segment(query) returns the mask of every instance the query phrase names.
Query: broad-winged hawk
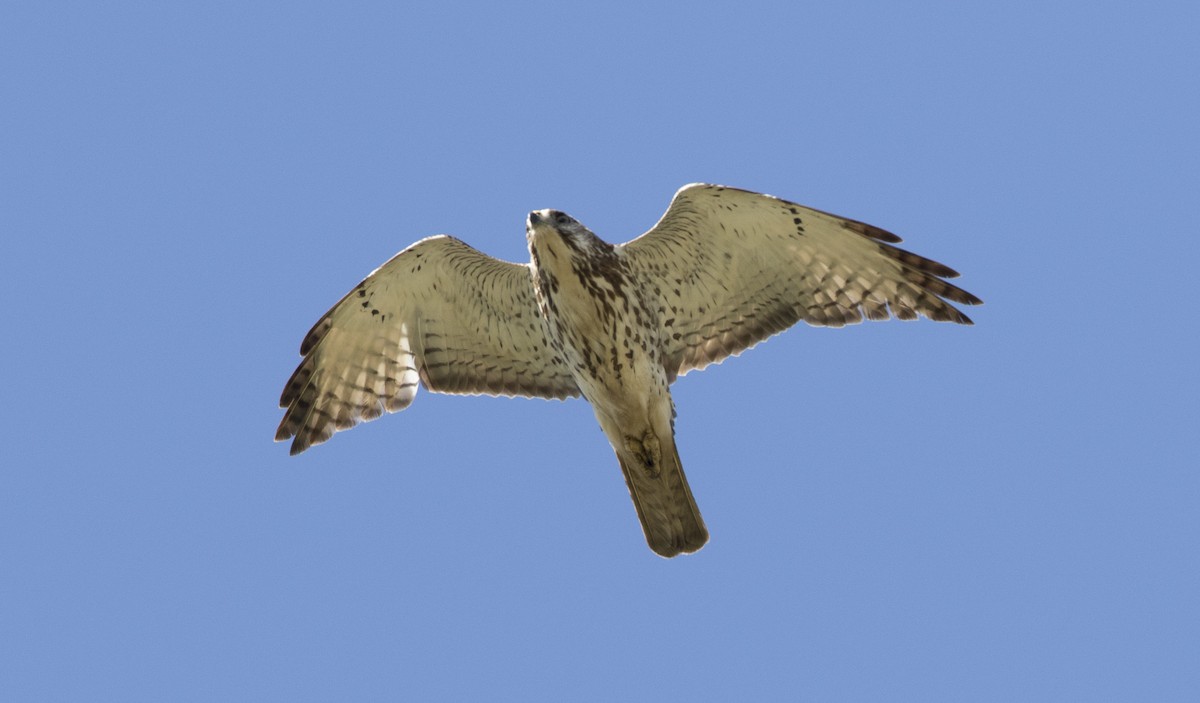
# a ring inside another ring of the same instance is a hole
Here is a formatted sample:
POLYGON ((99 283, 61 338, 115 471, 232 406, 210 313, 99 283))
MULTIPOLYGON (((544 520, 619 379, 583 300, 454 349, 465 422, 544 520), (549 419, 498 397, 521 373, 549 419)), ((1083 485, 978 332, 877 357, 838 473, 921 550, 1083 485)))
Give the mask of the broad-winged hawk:
POLYGON ((959 275, 948 267, 894 246, 901 239, 884 230, 766 195, 716 185, 692 184, 680 189, 660 221, 642 236, 618 246, 607 243, 563 212, 542 209, 529 214, 526 227, 531 264, 515 264, 494 259, 444 234, 415 242, 368 276, 318 321, 300 345, 303 359, 286 385, 279 404, 286 409, 275 440, 292 439, 293 455, 330 438, 334 432, 409 406, 421 384, 433 392, 559 398, 585 396, 615 452, 651 550, 665 557, 695 552, 709 537, 683 472, 674 438, 674 407, 668 386, 679 376, 737 354, 798 322, 835 327, 870 320, 927 318, 971 325, 969 318, 949 303, 980 304, 979 298, 943 280, 959 275))

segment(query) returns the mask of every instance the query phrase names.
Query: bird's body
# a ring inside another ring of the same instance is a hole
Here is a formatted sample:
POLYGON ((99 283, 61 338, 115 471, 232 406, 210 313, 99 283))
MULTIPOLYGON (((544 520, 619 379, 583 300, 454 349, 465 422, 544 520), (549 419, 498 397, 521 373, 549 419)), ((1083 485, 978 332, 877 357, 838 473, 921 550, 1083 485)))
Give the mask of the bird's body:
POLYGON ((674 441, 674 407, 669 388, 678 376, 736 354, 802 320, 814 325, 837 326, 872 319, 927 317, 968 324, 970 320, 945 300, 977 305, 979 299, 941 279, 958 275, 948 267, 889 245, 900 239, 883 230, 768 196, 720 186, 694 184, 681 189, 659 223, 643 236, 621 245, 608 244, 564 213, 547 209, 530 213, 526 228, 532 264, 520 265, 495 260, 448 236, 432 237, 410 246, 364 280, 316 324, 300 348, 305 357, 283 391, 281 406, 287 408, 275 439, 294 438, 293 454, 329 438, 333 432, 410 405, 419 383, 434 391, 562 398, 584 395, 617 456, 650 547, 664 557, 696 551, 709 537, 685 477, 674 441))
POLYGON ((563 355, 583 396, 591 403, 599 423, 616 454, 651 549, 665 557, 697 550, 708 540, 708 534, 688 486, 674 442, 673 409, 668 377, 660 355, 665 346, 657 308, 651 303, 622 253, 561 212, 542 211, 531 214, 527 228, 535 292, 553 347, 563 355))

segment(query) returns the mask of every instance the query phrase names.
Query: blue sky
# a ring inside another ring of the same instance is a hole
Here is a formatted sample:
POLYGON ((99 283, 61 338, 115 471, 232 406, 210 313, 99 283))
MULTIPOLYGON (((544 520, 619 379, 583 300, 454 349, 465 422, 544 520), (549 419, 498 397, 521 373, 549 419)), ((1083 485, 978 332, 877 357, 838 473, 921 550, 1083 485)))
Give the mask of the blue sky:
POLYGON ((6 700, 1077 700, 1186 700, 1200 687, 1200 503, 1195 308, 1199 14, 1193 4, 1039 3, 438 4, 103 3, 8 3, 0 13, 0 220, 6 402, 0 405, 0 696, 6 700), (279 394, 308 326, 364 275, 415 239, 446 231, 501 259, 527 261, 522 221, 532 208, 564 209, 613 242, 648 229, 680 185, 697 180, 763 191, 892 229, 914 250, 962 271, 961 285, 986 300, 973 326, 892 322, 835 330, 802 327, 675 385, 680 453, 713 539, 698 555, 666 561, 647 550, 615 460, 585 403, 421 395, 409 410, 357 428, 297 458, 272 441, 279 394))

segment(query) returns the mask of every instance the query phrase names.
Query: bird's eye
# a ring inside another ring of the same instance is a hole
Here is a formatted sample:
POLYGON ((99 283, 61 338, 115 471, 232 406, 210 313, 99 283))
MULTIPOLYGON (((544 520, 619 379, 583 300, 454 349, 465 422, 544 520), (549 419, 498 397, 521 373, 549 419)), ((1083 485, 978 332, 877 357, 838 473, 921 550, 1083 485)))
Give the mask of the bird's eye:
POLYGON ((567 225, 570 221, 570 217, 563 213, 558 213, 555 217, 555 223, 558 225, 567 225))

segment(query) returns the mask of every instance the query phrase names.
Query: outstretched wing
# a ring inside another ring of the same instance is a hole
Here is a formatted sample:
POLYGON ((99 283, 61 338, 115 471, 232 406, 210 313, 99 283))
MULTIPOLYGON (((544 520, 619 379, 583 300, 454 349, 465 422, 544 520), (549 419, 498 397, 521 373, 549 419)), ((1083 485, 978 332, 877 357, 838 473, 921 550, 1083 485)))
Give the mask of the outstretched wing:
POLYGON ((303 341, 300 352, 305 357, 285 386, 279 405, 287 409, 275 436, 278 442, 293 437, 292 455, 330 438, 333 433, 409 406, 417 392, 418 382, 434 392, 561 398, 580 395, 565 361, 551 349, 534 299, 530 266, 504 262, 488 256, 449 236, 430 237, 405 249, 367 277, 318 321, 303 341))
POLYGON ((661 324, 668 335, 668 373, 673 377, 737 354, 803 320, 812 325, 837 327, 870 319, 916 319, 920 314, 934 320, 970 324, 970 319, 947 301, 971 305, 982 303, 977 297, 942 280, 959 275, 949 267, 890 245, 902 240, 887 231, 766 195, 716 185, 694 184, 682 187, 659 222, 647 233, 619 247, 658 307, 661 324))

